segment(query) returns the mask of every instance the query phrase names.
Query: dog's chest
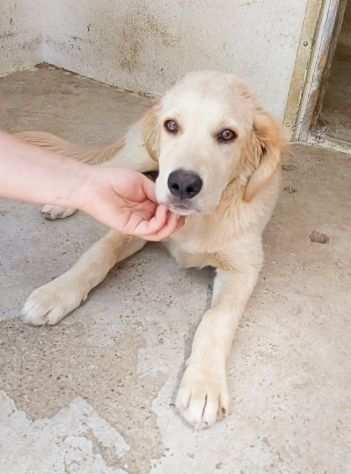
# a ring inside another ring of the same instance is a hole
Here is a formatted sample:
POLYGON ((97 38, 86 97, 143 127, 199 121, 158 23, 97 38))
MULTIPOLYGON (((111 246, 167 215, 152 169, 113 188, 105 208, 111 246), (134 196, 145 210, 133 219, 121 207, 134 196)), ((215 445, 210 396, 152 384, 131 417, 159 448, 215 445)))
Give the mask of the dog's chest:
POLYGON ((186 268, 192 267, 196 267, 200 268, 210 266, 224 270, 230 270, 231 266, 228 261, 228 253, 226 247, 218 244, 214 239, 211 239, 207 234, 207 239, 199 235, 190 235, 186 232, 181 232, 180 237, 172 239, 165 244, 170 254, 174 257, 178 264, 186 268))

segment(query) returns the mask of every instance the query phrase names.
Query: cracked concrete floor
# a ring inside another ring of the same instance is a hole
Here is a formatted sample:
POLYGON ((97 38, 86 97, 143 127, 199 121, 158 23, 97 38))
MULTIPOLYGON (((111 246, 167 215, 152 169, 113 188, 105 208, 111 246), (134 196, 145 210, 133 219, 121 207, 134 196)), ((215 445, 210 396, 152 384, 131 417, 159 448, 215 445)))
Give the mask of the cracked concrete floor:
MULTIPOLYGON (((0 201, 0 472, 5 474, 111 474, 132 473, 259 474, 263 473, 346 474, 351 473, 351 373, 350 369, 351 245, 351 162, 341 155, 314 148, 295 147, 284 172, 284 190, 274 217, 265 234, 266 264, 257 288, 239 328, 228 367, 232 399, 232 413, 226 420, 205 432, 194 432, 181 421, 173 409, 174 394, 194 330, 207 303, 211 276, 209 272, 183 271, 156 245, 149 247, 114 270, 82 307, 55 328, 35 328, 26 326, 17 318, 22 304, 32 290, 63 272, 105 231, 92 220, 80 214, 64 221, 46 222, 32 206, 0 201), (309 236, 313 229, 328 234, 330 241, 324 245, 310 242, 309 236)), ((80 142, 108 142, 123 132, 128 124, 147 106, 148 100, 55 69, 41 68, 35 71, 20 72, 0 79, 0 127, 10 130, 45 129, 80 142)))

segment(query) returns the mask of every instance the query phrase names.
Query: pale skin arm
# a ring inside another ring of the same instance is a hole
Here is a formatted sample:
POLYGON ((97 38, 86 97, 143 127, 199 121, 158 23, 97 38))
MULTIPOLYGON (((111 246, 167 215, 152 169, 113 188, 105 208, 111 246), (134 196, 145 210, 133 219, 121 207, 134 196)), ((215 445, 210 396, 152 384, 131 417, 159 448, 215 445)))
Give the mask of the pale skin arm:
POLYGON ((168 211, 166 207, 157 204, 154 192, 154 184, 141 174, 130 170, 114 168, 99 168, 77 162, 25 143, 12 136, 0 131, 0 197, 41 204, 47 203, 64 207, 77 208, 91 215, 97 220, 114 229, 126 234, 134 235, 146 240, 161 240, 167 237, 182 224, 182 219, 168 211))

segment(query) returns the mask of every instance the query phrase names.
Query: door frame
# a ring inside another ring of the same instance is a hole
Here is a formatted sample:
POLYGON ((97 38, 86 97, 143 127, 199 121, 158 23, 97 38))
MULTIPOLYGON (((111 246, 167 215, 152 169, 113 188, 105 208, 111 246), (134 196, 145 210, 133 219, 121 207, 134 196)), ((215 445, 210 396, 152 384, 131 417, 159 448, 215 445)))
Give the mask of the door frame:
POLYGON ((319 137, 314 137, 311 132, 319 113, 324 95, 325 87, 343 20, 348 0, 308 0, 302 32, 300 39, 294 71, 289 92, 287 107, 284 120, 292 141, 307 143, 320 143, 319 137))

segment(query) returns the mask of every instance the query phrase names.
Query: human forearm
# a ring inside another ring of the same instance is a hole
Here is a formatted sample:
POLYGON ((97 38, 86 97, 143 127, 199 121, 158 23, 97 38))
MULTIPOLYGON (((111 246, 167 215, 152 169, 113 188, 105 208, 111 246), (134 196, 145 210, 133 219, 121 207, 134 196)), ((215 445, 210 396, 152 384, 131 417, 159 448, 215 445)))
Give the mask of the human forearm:
POLYGON ((13 199, 36 203, 48 203, 66 206, 70 206, 77 190, 85 180, 85 174, 86 166, 69 159, 61 157, 42 149, 34 147, 19 140, 12 136, 0 131, 0 196, 13 199))

